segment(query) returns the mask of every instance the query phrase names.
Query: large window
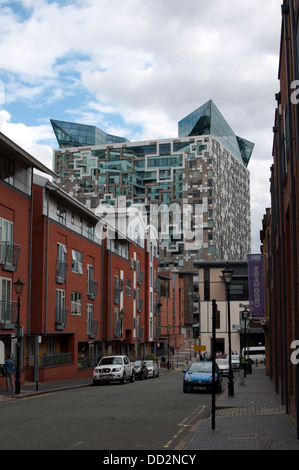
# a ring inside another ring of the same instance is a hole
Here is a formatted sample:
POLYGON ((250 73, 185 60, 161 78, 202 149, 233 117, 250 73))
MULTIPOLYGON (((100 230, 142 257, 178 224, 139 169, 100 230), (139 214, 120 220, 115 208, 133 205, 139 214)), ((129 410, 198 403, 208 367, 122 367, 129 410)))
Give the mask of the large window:
POLYGON ((4 322, 12 320, 11 319, 11 308, 12 304, 11 301, 12 287, 12 283, 11 279, 1 278, 0 279, 0 322, 4 322))
POLYGON ((82 294, 77 292, 71 292, 71 314, 74 315, 81 316, 82 312, 82 294))
POLYGON ((78 251, 73 249, 72 252, 72 272, 80 274, 83 274, 83 267, 82 263, 83 261, 83 257, 82 253, 78 251))

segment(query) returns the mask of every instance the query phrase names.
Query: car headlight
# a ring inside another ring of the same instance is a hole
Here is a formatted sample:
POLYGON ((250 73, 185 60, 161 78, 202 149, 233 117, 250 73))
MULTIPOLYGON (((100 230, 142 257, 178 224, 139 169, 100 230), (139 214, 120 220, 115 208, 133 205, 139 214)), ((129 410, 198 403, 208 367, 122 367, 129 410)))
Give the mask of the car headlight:
POLYGON ((191 378, 189 377, 185 377, 184 380, 190 382, 191 382, 191 378))
POLYGON ((114 368, 113 367, 112 372, 117 372, 121 370, 121 368, 114 368))

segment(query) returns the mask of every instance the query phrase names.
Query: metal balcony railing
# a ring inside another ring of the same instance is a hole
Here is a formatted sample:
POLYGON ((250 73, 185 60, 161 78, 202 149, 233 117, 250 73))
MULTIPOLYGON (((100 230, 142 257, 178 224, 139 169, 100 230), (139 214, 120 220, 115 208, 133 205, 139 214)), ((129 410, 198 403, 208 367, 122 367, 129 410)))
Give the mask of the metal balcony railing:
POLYGON ((87 325, 87 333, 90 339, 96 337, 98 328, 99 321, 97 320, 88 320, 87 325))
POLYGON ((17 320, 17 302, 11 301, 0 301, 0 321, 2 329, 10 329, 14 328, 16 320, 17 320))
POLYGON ((58 283, 62 283, 62 284, 66 282, 66 278, 67 272, 68 263, 64 261, 58 260, 56 262, 56 282, 58 283))
POLYGON ((59 330, 63 330, 65 328, 66 324, 67 317, 68 313, 68 308, 56 307, 56 314, 55 329, 59 330))
POLYGON ((19 257, 20 251, 20 245, 18 245, 12 242, 4 241, 6 242, 0 242, 0 264, 2 265, 2 269, 13 272, 15 272, 17 268, 18 264, 19 257))
POLYGON ((87 294, 90 300, 91 299, 96 299, 99 282, 94 280, 89 280, 87 283, 87 294))

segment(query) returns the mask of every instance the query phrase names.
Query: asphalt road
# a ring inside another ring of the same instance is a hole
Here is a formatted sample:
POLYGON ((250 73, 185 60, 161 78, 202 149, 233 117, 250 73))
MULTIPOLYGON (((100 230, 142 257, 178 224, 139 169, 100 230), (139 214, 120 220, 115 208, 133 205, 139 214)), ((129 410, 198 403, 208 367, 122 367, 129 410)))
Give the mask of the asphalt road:
POLYGON ((157 450, 174 450, 198 420, 209 415, 211 407, 211 395, 203 393, 183 393, 182 387, 183 375, 181 371, 172 371, 160 375, 159 378, 140 381, 134 383, 102 385, 57 392, 4 403, 0 405, 0 440, 2 449, 13 450, 138 450, 142 451, 157 450))

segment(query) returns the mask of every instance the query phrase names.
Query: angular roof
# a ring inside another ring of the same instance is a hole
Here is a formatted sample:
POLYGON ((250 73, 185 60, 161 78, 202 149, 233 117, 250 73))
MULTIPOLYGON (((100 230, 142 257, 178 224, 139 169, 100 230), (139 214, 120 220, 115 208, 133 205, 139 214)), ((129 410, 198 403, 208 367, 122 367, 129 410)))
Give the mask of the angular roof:
POLYGON ((178 131, 179 137, 195 136, 202 135, 212 135, 233 155, 242 163, 247 167, 254 147, 254 143, 236 135, 222 115, 212 100, 210 100, 181 120, 178 122, 178 131))
POLYGON ((127 142, 127 139, 120 137, 108 134, 96 127, 89 125, 56 120, 50 120, 50 121, 56 137, 60 148, 65 148, 87 146, 102 145, 127 142))

